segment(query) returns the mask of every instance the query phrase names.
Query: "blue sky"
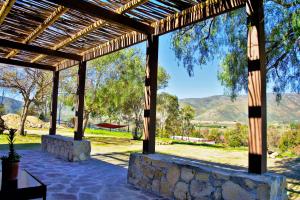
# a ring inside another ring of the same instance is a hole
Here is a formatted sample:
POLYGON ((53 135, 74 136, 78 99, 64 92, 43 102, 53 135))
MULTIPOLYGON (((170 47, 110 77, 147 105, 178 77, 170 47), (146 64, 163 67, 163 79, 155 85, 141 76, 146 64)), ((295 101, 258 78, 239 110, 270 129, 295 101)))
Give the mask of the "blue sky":
MULTIPOLYGON (((159 65, 165 68, 167 72, 171 77, 168 84, 168 87, 164 89, 159 91, 160 92, 164 91, 177 96, 181 99, 182 98, 198 98, 211 96, 216 95, 223 95, 223 88, 217 78, 218 65, 215 61, 206 65, 196 67, 194 70, 194 76, 190 77, 185 68, 181 64, 179 65, 176 59, 174 52, 171 48, 171 33, 159 37, 159 65)), ((135 47, 140 48, 144 53, 146 46, 146 42, 135 46, 135 47)))
POLYGON ((161 36, 159 42, 159 64, 164 67, 170 76, 171 77, 169 83, 168 87, 163 90, 164 91, 175 95, 179 98, 195 98, 204 97, 223 94, 223 88, 217 78, 218 65, 215 61, 206 65, 196 67, 194 72, 194 76, 190 77, 185 69, 182 65, 178 65, 178 61, 176 60, 174 52, 171 48, 171 34, 166 34, 168 35, 161 36))

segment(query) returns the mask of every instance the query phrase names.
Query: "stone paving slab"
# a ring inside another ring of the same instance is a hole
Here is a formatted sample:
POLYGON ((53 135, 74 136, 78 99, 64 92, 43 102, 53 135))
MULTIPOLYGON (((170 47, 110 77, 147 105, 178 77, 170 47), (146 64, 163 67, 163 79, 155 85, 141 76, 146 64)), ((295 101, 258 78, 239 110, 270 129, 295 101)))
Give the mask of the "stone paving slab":
MULTIPOLYGON (((43 183, 47 185, 47 200, 107 200, 105 199, 114 200, 147 200, 162 199, 162 198, 146 192, 137 189, 127 184, 127 168, 111 164, 94 158, 87 161, 77 162, 78 163, 64 161, 56 158, 48 153, 36 150, 23 150, 17 152, 22 155, 21 162, 21 167, 27 170, 42 181, 43 183)), ((0 156, 4 154, 4 151, 0 152, 0 156)))

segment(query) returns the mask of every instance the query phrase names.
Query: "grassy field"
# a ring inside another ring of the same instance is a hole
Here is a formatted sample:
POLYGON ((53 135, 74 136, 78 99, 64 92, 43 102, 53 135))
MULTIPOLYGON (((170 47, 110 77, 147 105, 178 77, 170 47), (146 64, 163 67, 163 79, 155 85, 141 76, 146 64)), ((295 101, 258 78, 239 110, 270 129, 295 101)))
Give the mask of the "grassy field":
MULTIPOLYGON (((248 161, 248 153, 247 148, 243 147, 239 148, 231 148, 220 145, 197 144, 186 142, 157 138, 156 151, 165 154, 170 154, 187 158, 196 159, 208 163, 225 165, 229 167, 233 167, 246 168, 248 161)), ((142 140, 131 140, 132 136, 131 133, 100 130, 94 130, 88 129, 85 135, 85 139, 90 140, 92 144, 92 157, 121 166, 128 166, 128 159, 131 152, 141 152, 142 148, 142 140)), ((289 199, 300 199, 300 158, 277 158, 275 159, 268 159, 268 167, 269 171, 283 174, 287 176, 289 199)), ((17 136, 16 141, 16 149, 36 149, 40 148, 41 134, 48 134, 48 130, 28 130, 28 136, 17 136)), ((6 135, 0 135, 0 150, 7 149, 6 135)), ((58 133, 64 135, 73 137, 73 129, 65 129, 63 130, 59 130, 58 133)))

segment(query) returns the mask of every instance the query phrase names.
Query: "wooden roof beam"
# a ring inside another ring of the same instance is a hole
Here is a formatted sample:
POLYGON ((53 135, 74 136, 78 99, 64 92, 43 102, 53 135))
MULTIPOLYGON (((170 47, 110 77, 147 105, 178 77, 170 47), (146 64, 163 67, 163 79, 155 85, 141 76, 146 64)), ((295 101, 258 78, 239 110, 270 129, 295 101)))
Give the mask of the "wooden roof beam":
MULTIPOLYGON (((70 37, 62 41, 51 48, 51 49, 56 50, 64 47, 68 45, 82 37, 104 26, 105 25, 105 21, 103 20, 99 20, 97 21, 83 29, 78 32, 70 37)), ((123 6, 122 6, 115 10, 116 13, 121 14, 122 14, 150 0, 132 0, 123 6)), ((45 55, 40 55, 31 60, 31 62, 35 62, 43 58, 44 56, 45 55)))
MULTIPOLYGON (((184 27, 219 15, 246 6, 246 0, 208 0, 205 2, 199 3, 179 13, 174 14, 167 17, 161 20, 155 22, 150 25, 155 27, 155 35, 162 35, 167 33, 184 27)), ((82 53, 83 57, 83 60, 89 60, 120 50, 144 41, 148 38, 144 35, 133 31, 123 35, 119 37, 97 46, 82 53)), ((72 60, 64 60, 56 64, 58 70, 62 70, 73 66, 79 63, 72 60)))
POLYGON ((0 46, 8 48, 10 48, 27 51, 41 54, 58 57, 65 58, 65 59, 78 60, 78 61, 82 60, 82 56, 76 54, 61 52, 63 51, 58 51, 45 48, 44 48, 37 46, 26 44, 15 42, 3 39, 0 39, 0 46))
MULTIPOLYGON (((70 9, 60 6, 54 10, 49 17, 33 31, 23 40, 21 42, 25 44, 26 42, 27 44, 31 42, 35 39, 46 29, 50 26, 61 16, 70 9)), ((9 54, 7 54, 6 58, 11 58, 17 54, 18 52, 18 50, 14 49, 16 50, 12 50, 9 54)))
POLYGON ((79 0, 46 0, 52 2, 65 7, 76 10, 83 13, 99 18, 108 22, 116 24, 130 28, 133 30, 146 34, 150 34, 154 33, 154 28, 150 26, 135 20, 131 18, 117 13, 101 7, 85 1, 79 0))
POLYGON ((56 71, 56 67, 50 65, 46 65, 34 63, 26 62, 12 59, 0 58, 0 63, 6 64, 19 66, 23 67, 27 67, 39 69, 45 70, 56 71))
POLYGON ((6 17, 13 5, 16 1, 17 0, 6 0, 4 4, 2 6, 0 12, 0 25, 2 24, 6 17))

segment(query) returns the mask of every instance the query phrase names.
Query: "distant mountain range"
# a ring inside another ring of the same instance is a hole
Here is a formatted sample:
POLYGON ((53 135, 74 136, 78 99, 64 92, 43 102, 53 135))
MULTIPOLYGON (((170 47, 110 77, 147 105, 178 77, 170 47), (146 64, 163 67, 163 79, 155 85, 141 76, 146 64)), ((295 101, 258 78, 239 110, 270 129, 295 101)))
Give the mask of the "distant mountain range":
MULTIPOLYGON (((202 98, 192 98, 180 99, 179 101, 181 105, 188 104, 192 106, 196 111, 196 120, 203 121, 232 121, 247 122, 248 108, 247 106, 248 98, 246 95, 238 97, 235 101, 231 101, 229 97, 221 95, 202 98)), ((267 94, 267 114, 268 122, 274 123, 275 122, 283 122, 300 121, 300 94, 283 94, 282 99, 278 104, 276 101, 276 96, 273 94, 267 94)))
MULTIPOLYGON (((202 121, 236 121, 246 123, 248 119, 247 118, 248 109, 247 104, 248 100, 246 95, 238 97, 235 101, 231 101, 229 97, 221 95, 217 95, 219 96, 214 96, 202 98, 187 98, 179 100, 181 106, 182 105, 187 104, 192 106, 196 111, 196 115, 195 120, 202 121)), ((281 101, 278 104, 274 94, 267 94, 267 114, 268 122, 283 122, 300 121, 300 94, 284 94, 281 101)), ((21 110, 23 102, 7 97, 2 98, 0 95, 0 103, 3 102, 5 107, 6 113, 16 113, 21 110)), ((73 115, 73 111, 68 111, 68 113, 73 115)), ((66 111, 62 112, 65 114, 66 111)), ((63 116, 64 119, 66 116, 63 116)))
POLYGON ((4 97, 0 96, 0 104, 3 103, 4 105, 4 106, 6 113, 16 113, 21 110, 23 103, 20 101, 13 99, 14 98, 4 97))

